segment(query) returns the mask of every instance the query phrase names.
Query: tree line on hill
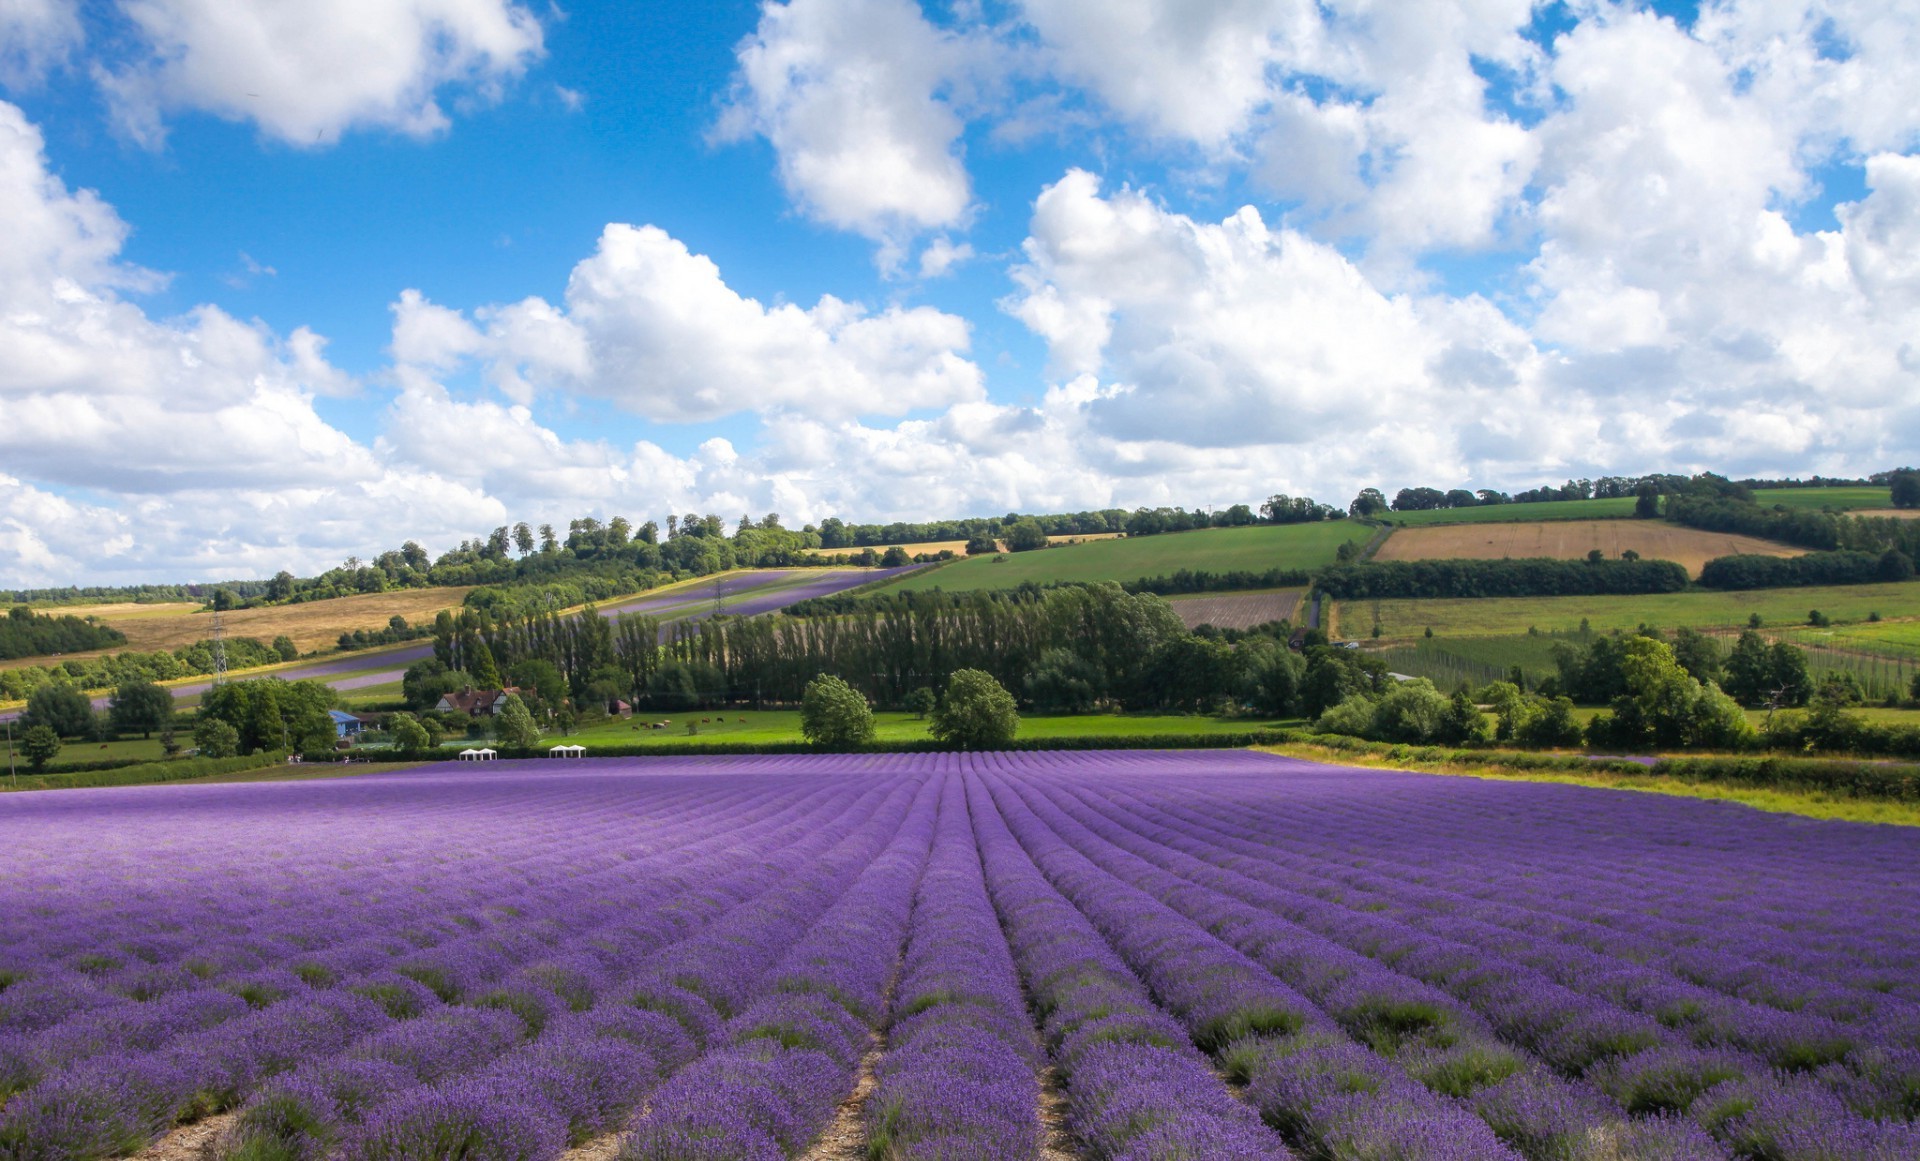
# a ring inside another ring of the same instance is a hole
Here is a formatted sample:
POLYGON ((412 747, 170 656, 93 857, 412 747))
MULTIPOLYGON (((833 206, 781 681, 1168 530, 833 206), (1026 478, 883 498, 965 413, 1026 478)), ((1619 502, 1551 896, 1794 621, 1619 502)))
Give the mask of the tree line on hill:
POLYGON ((674 625, 668 633, 652 616, 546 615, 498 621, 470 609, 451 616, 436 635, 435 657, 408 670, 409 701, 422 706, 446 690, 525 673, 529 661, 548 665, 574 704, 603 704, 618 699, 661 712, 727 704, 795 704, 816 674, 836 674, 880 707, 907 708, 920 689, 938 688, 955 669, 985 671, 1034 708, 1065 712, 1105 706, 1135 710, 1212 710, 1239 700, 1254 702, 1274 666, 1293 666, 1285 621, 1231 643, 1222 636, 1190 634, 1164 599, 1107 585, 1069 586, 1015 593, 901 594, 898 603, 839 616, 711 619, 674 625))
MULTIPOLYGON (((1857 679, 1842 671, 1813 676, 1804 651, 1787 642, 1769 642, 1754 630, 1744 631, 1724 660, 1710 638, 1686 628, 1670 638, 1654 628, 1560 644, 1553 649, 1558 672, 1529 689, 1523 673, 1471 690, 1462 685, 1448 696, 1426 679, 1396 682, 1385 677, 1383 664, 1361 655, 1324 650, 1321 676, 1300 702, 1319 730, 1378 741, 1455 746, 1493 742, 1536 747, 1591 747, 1629 753, 1681 749, 1824 751, 1920 757, 1920 727, 1875 724, 1850 711, 1864 702, 1857 679), (1606 707, 1583 727, 1574 712, 1576 703, 1606 707), (1752 724, 1741 707, 1767 709, 1762 725, 1752 724)), ((1920 703, 1920 677, 1916 677, 1909 697, 1920 703)))
POLYGON ((649 588, 661 576, 677 578, 733 568, 886 563, 879 555, 827 557, 821 551, 947 541, 972 541, 980 552, 1030 529, 1045 538, 1110 533, 1140 536, 1199 529, 1379 517, 1385 513, 1631 496, 1641 497, 1638 516, 1659 515, 1661 496, 1672 510, 1680 500, 1699 502, 1697 508, 1680 507, 1683 523, 1776 538, 1809 548, 1881 551, 1890 546, 1917 556, 1913 543, 1891 543, 1900 530, 1873 527, 1835 534, 1821 521, 1714 511, 1717 502, 1750 503, 1754 489, 1879 484, 1891 486, 1895 507, 1920 506, 1920 474, 1904 467, 1854 481, 1828 478, 1732 481, 1717 475, 1656 474, 1578 479, 1511 493, 1490 489, 1404 487, 1389 501, 1381 488, 1365 488, 1344 508, 1277 492, 1256 507, 1242 502, 1217 509, 1154 507, 980 517, 920 522, 856 523, 832 516, 794 531, 775 514, 741 517, 731 530, 716 513, 669 515, 664 523, 582 517, 569 521, 564 535, 553 524, 507 523, 435 556, 416 541, 303 578, 284 570, 269 579, 185 585, 95 586, 12 590, 4 595, 16 602, 59 603, 124 601, 201 600, 219 608, 288 603, 427 586, 572 586, 587 600, 649 588))
MULTIPOLYGON (((123 652, 84 659, 67 659, 54 664, 0 669, 0 701, 23 700, 42 686, 55 685, 94 691, 115 688, 129 681, 155 682, 214 673, 215 661, 213 642, 205 638, 177 651, 123 652)), ((283 635, 268 644, 253 638, 229 637, 223 643, 229 670, 247 669, 295 659, 300 654, 291 639, 283 635)))
POLYGON ((0 620, 0 661, 24 657, 95 650, 125 643, 127 639, 123 632, 71 615, 56 616, 36 613, 24 604, 12 608, 6 618, 0 620))

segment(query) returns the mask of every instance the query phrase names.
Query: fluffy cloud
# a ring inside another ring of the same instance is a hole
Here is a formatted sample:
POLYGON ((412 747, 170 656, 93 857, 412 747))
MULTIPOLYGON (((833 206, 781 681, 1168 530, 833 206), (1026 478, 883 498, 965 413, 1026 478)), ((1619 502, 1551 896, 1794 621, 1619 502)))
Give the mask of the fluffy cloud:
POLYGON ((1045 191, 1037 201, 1024 266, 1014 275, 1024 290, 1010 308, 1050 342, 1057 374, 1103 374, 1126 388, 1094 409, 1111 432, 1125 437, 1170 439, 1202 447, 1329 439, 1376 414, 1416 404, 1428 384, 1427 364, 1440 350, 1408 299, 1385 297, 1339 252, 1290 230, 1273 231, 1250 206, 1215 226, 1198 223, 1127 189, 1103 198, 1093 175, 1076 170, 1045 191))
POLYGON ((715 264, 655 227, 614 224, 604 230, 595 254, 577 264, 570 277, 563 310, 536 298, 477 311, 473 322, 410 291, 395 306, 395 356, 441 371, 477 355, 510 397, 525 402, 536 385, 603 397, 632 412, 657 420, 691 422, 738 413, 800 408, 818 416, 893 415, 980 398, 984 393, 981 372, 963 356, 969 341, 966 321, 929 307, 890 307, 876 314, 828 295, 808 310, 788 303, 768 307, 729 288, 715 264))
POLYGON ((303 328, 284 338, 206 305, 176 319, 157 322, 124 295, 156 286, 159 277, 117 260, 127 229, 113 210, 87 191, 72 192, 47 171, 39 133, 14 106, 0 103, 0 216, 16 226, 15 244, 0 252, 0 400, 8 421, 0 426, 0 456, 40 480, 130 491, 166 490, 241 474, 261 483, 302 480, 327 469, 350 478, 372 472, 371 460, 313 413, 313 395, 351 390, 350 381, 324 360, 324 340, 303 328))
POLYGON ((971 206, 970 182, 957 145, 964 125, 946 97, 967 70, 969 52, 959 39, 930 26, 913 0, 793 0, 765 4, 758 29, 738 47, 739 75, 732 105, 718 128, 723 139, 762 134, 775 148, 782 185, 809 216, 835 227, 855 231, 883 243, 882 264, 891 268, 903 258, 905 243, 918 231, 962 224, 971 206))
POLYGON ((120 7, 137 32, 143 50, 133 60, 98 72, 124 129, 136 139, 153 145, 164 137, 163 120, 170 111, 194 110, 257 125, 264 134, 300 146, 332 142, 349 128, 373 126, 421 137, 444 129, 449 122, 436 96, 444 86, 457 86, 490 99, 544 52, 541 25, 528 10, 508 0, 337 0, 318 4, 300 0, 120 0, 120 7))
POLYGON ((0 0, 0 83, 21 86, 31 85, 41 78, 47 69, 64 60, 84 39, 77 3, 72 0, 0 0))

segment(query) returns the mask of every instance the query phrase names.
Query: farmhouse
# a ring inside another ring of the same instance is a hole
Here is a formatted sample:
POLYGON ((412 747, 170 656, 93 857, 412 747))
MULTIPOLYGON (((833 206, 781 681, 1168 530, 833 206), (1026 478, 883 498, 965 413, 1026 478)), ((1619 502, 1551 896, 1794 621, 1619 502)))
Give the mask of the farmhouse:
POLYGON ((507 695, 521 693, 517 688, 508 687, 503 689, 487 689, 477 690, 469 688, 445 694, 434 707, 436 711, 451 711, 464 713, 472 717, 493 716, 503 708, 507 695))

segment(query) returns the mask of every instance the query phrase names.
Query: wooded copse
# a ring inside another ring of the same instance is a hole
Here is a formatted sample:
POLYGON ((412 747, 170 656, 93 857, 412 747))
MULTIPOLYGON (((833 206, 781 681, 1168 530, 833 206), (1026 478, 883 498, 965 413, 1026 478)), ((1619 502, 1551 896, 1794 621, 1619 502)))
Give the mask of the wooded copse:
POLYGON ((1276 665, 1288 668, 1290 682, 1302 663, 1274 636, 1242 637, 1237 646, 1188 633, 1173 610, 1156 595, 1127 593, 1115 584, 1055 588, 1016 599, 979 594, 831 617, 716 618, 674 624, 666 633, 656 618, 631 613, 609 620, 593 612, 496 620, 469 609, 445 618, 435 639, 436 659, 420 667, 465 673, 482 664, 510 674, 527 661, 549 662, 565 678, 571 698, 588 703, 620 699, 663 710, 715 704, 796 704, 815 675, 833 673, 881 707, 908 707, 915 690, 941 688, 949 674, 962 669, 982 670, 1036 708, 1074 710, 1105 703, 1129 709, 1213 709, 1227 699, 1261 700, 1259 688, 1276 665))

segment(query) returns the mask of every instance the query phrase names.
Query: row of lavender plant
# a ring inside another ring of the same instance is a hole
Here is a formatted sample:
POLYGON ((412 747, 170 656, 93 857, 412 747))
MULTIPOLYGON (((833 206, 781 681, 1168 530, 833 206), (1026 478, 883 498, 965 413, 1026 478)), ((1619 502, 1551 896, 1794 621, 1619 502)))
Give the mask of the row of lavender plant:
MULTIPOLYGON (((294 892, 283 887, 250 893, 250 897, 275 899, 280 905, 249 929, 244 940, 203 938, 180 948, 185 960, 165 960, 152 946, 151 929, 190 933, 200 918, 194 909, 158 908, 139 925, 119 928, 115 951, 130 943, 143 952, 142 963, 123 972, 98 975, 73 972, 54 959, 31 960, 21 948, 10 949, 14 965, 0 1003, 0 1098, 24 1088, 49 1068, 123 1042, 151 1051, 184 1030, 199 1030, 302 991, 301 984, 329 984, 362 965, 383 964, 451 938, 485 932, 510 911, 530 905, 528 896, 497 900, 487 909, 458 908, 440 890, 416 891, 417 870, 390 868, 387 875, 374 874, 352 898, 362 906, 342 916, 337 912, 349 903, 334 892, 294 892)), ((556 865, 545 876, 557 891, 594 889, 592 874, 569 875, 567 865, 556 865)), ((208 866, 221 867, 219 849, 204 853, 208 866)), ((698 828, 688 828, 684 842, 699 841, 698 828)), ((110 959, 95 943, 93 955, 110 959)))
MULTIPOLYGON (((1891 1157, 1911 1155, 1916 1148, 1910 1125, 1863 1121, 1822 1088, 1804 1078, 1774 1075, 1763 1062, 1736 1053, 1698 1050, 1657 1023, 1565 987, 1482 946, 1411 931, 1374 911, 1356 911, 1308 893, 1325 884, 1306 880, 1297 894, 1269 893, 1260 902, 1318 932, 1457 995, 1509 1037, 1574 1075, 1588 1074, 1632 1108, 1685 1110, 1743 1154, 1768 1157, 1891 1157)), ((1259 846, 1218 830, 1190 839, 1190 852, 1270 882, 1275 878, 1270 866, 1252 859, 1259 846)), ((1180 803, 1160 803, 1167 817, 1179 816, 1195 796, 1184 786, 1180 803)), ((1173 833, 1162 840, 1177 846, 1182 837, 1173 833)), ((1366 906, 1365 898, 1344 903, 1366 906)))
MULTIPOLYGON (((1414 876, 1447 889, 1449 905, 1464 896, 1479 900, 1478 916, 1514 930, 1521 940, 1548 939, 1580 945, 1599 955, 1665 971, 1726 994, 1794 1012, 1806 1011, 1841 1021, 1900 1026, 1909 1043, 1920 1043, 1920 1007, 1912 999, 1920 984, 1898 971, 1863 972, 1862 964, 1875 959, 1891 968, 1911 962, 1915 947, 1890 946, 1877 929, 1901 930, 1920 924, 1920 911, 1899 906, 1897 885, 1892 904, 1879 904, 1885 923, 1839 927, 1800 897, 1812 872, 1788 857, 1778 867, 1743 863, 1736 875, 1724 866, 1715 874, 1702 867, 1688 837, 1675 842, 1676 864, 1627 874, 1605 865, 1562 870, 1550 857, 1571 837, 1593 828, 1578 818, 1542 818, 1523 829, 1482 811, 1463 819, 1501 832, 1483 836, 1502 862, 1527 868, 1524 906, 1489 885, 1448 873, 1449 846, 1432 843, 1384 850, 1364 871, 1403 880, 1414 876), (1768 877, 1797 873, 1799 877, 1777 901, 1765 892, 1768 877), (1723 908, 1730 895, 1744 898, 1743 908, 1730 915, 1723 908), (1768 902, 1776 903, 1777 916, 1763 923, 1757 915, 1768 902), (1541 833, 1563 835, 1558 848, 1542 843, 1541 833), (1718 899, 1720 912, 1702 902, 1718 899)), ((1403 812, 1383 807, 1378 817, 1345 819, 1342 832, 1356 838, 1395 833, 1409 821, 1403 812)), ((1844 890, 1873 892, 1872 876, 1848 877, 1844 890)))
POLYGON ((1261 909, 1262 886, 1124 830, 1072 797, 1081 787, 1066 786, 1047 799, 1028 799, 1043 816, 1056 807, 1085 831, 1074 845, 1093 862, 1190 918, 1310 998, 1352 1038, 1399 1064, 1411 1077, 1438 1095, 1464 1100, 1504 1140, 1534 1161, 1599 1161, 1620 1156, 1673 1161, 1709 1161, 1727 1154, 1697 1127, 1665 1117, 1638 1121, 1592 1085, 1562 1078, 1530 1054, 1502 1043, 1475 1012, 1442 991, 1401 975, 1261 909))
MULTIPOLYGON (((0 1122, 0 1138, 34 1142, 39 1149, 97 1156, 123 1148, 178 1117, 204 1113, 236 1099, 253 1082, 303 1056, 304 1036, 315 1037, 318 1045, 331 1045, 342 1032, 330 1015, 344 1002, 337 997, 358 995, 378 1006, 348 1004, 355 1023, 371 1027, 437 1004, 439 999, 416 982, 396 974, 345 974, 336 997, 320 1000, 302 979, 283 973, 279 980, 252 978, 250 989, 273 988, 265 996, 250 990, 257 1011, 224 990, 205 987, 146 1002, 97 1007, 25 1039, 20 1061, 59 1069, 9 1102, 0 1122), (72 1120, 74 1106, 95 1110, 80 1120, 101 1126, 90 1141, 61 1144, 65 1136, 54 1127, 72 1120), (123 1057, 130 1052, 142 1054, 141 1069, 117 1069, 114 1058, 88 1065, 94 1056, 123 1057), (285 1007, 265 1002, 288 997, 285 1007)), ((377 958, 413 950, 412 942, 359 948, 377 958)))
POLYGON ((1093 1156, 1104 1161, 1228 1157, 1250 1161, 1283 1161, 1292 1154, 1252 1111, 1230 1094, 1179 1023, 1152 1001, 1146 989, 1080 911, 1046 880, 977 782, 969 776, 968 797, 988 890, 1042 1029, 1053 1065, 1064 1078, 1071 1131, 1093 1156))
MULTIPOLYGON (((1839 1096, 1855 1113, 1840 1120, 1851 1123, 1859 1116, 1909 1118, 1920 1109, 1920 1054, 1911 1049, 1904 1021, 1884 1021, 1850 1029, 1818 1015, 1783 1012, 1713 991, 1667 973, 1598 955, 1585 946, 1524 937, 1475 917, 1476 905, 1433 888, 1327 871, 1307 860, 1292 859, 1289 874, 1309 892, 1325 893, 1330 874, 1353 906, 1366 906, 1368 914, 1345 921, 1374 930, 1371 941, 1397 947, 1411 937, 1408 928, 1426 937, 1425 946, 1469 946, 1482 962, 1493 956, 1569 992, 1567 1005, 1611 1013, 1616 1022, 1629 1012, 1642 1015, 1640 1030, 1603 1056, 1631 1056, 1659 1045, 1723 1050, 1691 1053, 1684 1071, 1701 1079, 1764 1075, 1773 1067, 1794 1074, 1788 1088, 1801 1091, 1814 1082, 1839 1096), (1412 909, 1402 901, 1410 893, 1424 898, 1426 906, 1412 909)), ((1670 1075, 1678 1066, 1662 1054, 1639 1060, 1617 1084, 1632 1090, 1644 1087, 1637 1074, 1658 1064, 1658 1083, 1671 1089, 1670 1075)), ((1217 832, 1200 840, 1203 844, 1232 843, 1244 852, 1259 847, 1216 818, 1217 832)), ((1823 1110, 1828 1103, 1818 1093, 1781 1100, 1823 1110)), ((1808 1111, 1802 1119, 1830 1119, 1825 1112, 1808 1111)))
MULTIPOLYGON (((0 1134, 27 1142, 52 1156, 109 1155, 177 1117, 202 1112, 236 1100, 260 1081, 310 1056, 341 1050, 365 1033, 439 1006, 441 999, 412 979, 378 970, 378 960, 365 971, 342 973, 338 991, 317 993, 293 984, 293 1000, 170 1042, 163 1052, 142 1053, 131 1067, 121 1068, 126 1053, 65 1069, 10 1103, 0 1122, 0 1134), (108 1131, 89 1140, 67 1142, 58 1126, 75 1121, 108 1131)), ((430 969, 428 977, 451 989, 483 987, 497 975, 476 966, 476 961, 506 972, 515 957, 499 955, 501 948, 467 947, 468 956, 445 955, 436 963, 413 965, 430 969)), ((643 890, 611 904, 616 915, 653 896, 643 890)), ((514 949, 527 954, 551 947, 537 941, 514 949)), ((482 1017, 467 1013, 460 1020, 493 1020, 501 1029, 498 1012, 482 1017)), ((668 866, 680 861, 673 853, 663 853, 658 860, 668 866)), ((823 800, 830 817, 845 808, 823 800)), ((389 957, 413 945, 384 948, 389 957)))
MULTIPOLYGON (((837 904, 801 935, 798 931, 767 947, 766 963, 784 949, 771 973, 741 971, 729 985, 721 1012, 732 1016, 712 1039, 712 1048, 662 1088, 621 1145, 619 1161, 678 1161, 697 1158, 778 1158, 794 1156, 822 1131, 854 1084, 875 1026, 884 1016, 887 994, 905 938, 912 897, 928 856, 940 796, 938 776, 922 786, 904 825, 837 904)), ((685 969, 667 969, 662 979, 686 980, 685 969)))
MULTIPOLYGON (((656 897, 618 941, 594 940, 607 955, 580 979, 571 1005, 535 981, 522 982, 511 1010, 520 1020, 517 1036, 492 1035, 491 1013, 466 1009, 382 1032, 272 1088, 244 1112, 227 1149, 242 1159, 271 1145, 372 1161, 430 1155, 446 1141, 466 1141, 475 1156, 530 1159, 549 1156, 562 1144, 614 1129, 665 1075, 688 1060, 720 1021, 712 1006, 726 1004, 725 984, 801 934, 895 830, 911 796, 912 784, 898 784, 878 812, 847 810, 793 846, 762 862, 704 882, 688 898, 656 897), (364 1060, 401 1065, 400 1070, 368 1074, 364 1060)), ((702 880, 714 869, 692 865, 688 876, 702 880)))
POLYGON ((888 1045, 876 1068, 876 1083, 863 1108, 868 1155, 874 1161, 1034 1161, 1043 1143, 1036 1073, 1043 1057, 1020 988, 1019 977, 987 894, 962 777, 949 774, 943 786, 932 852, 915 898, 908 944, 888 1023, 888 1045))
POLYGON ((1517 1157, 1482 1121, 1410 1079, 1402 1069, 1352 1040, 1303 996, 1187 918, 1095 865, 1075 848, 1076 835, 1058 835, 996 776, 1020 765, 991 754, 981 761, 988 790, 1003 818, 1041 871, 1094 925, 1165 1006, 1180 1018, 1199 1046, 1213 1052, 1234 1079, 1247 1083, 1247 1094, 1265 1120, 1309 1156, 1386 1156, 1412 1161, 1485 1161, 1517 1157))

